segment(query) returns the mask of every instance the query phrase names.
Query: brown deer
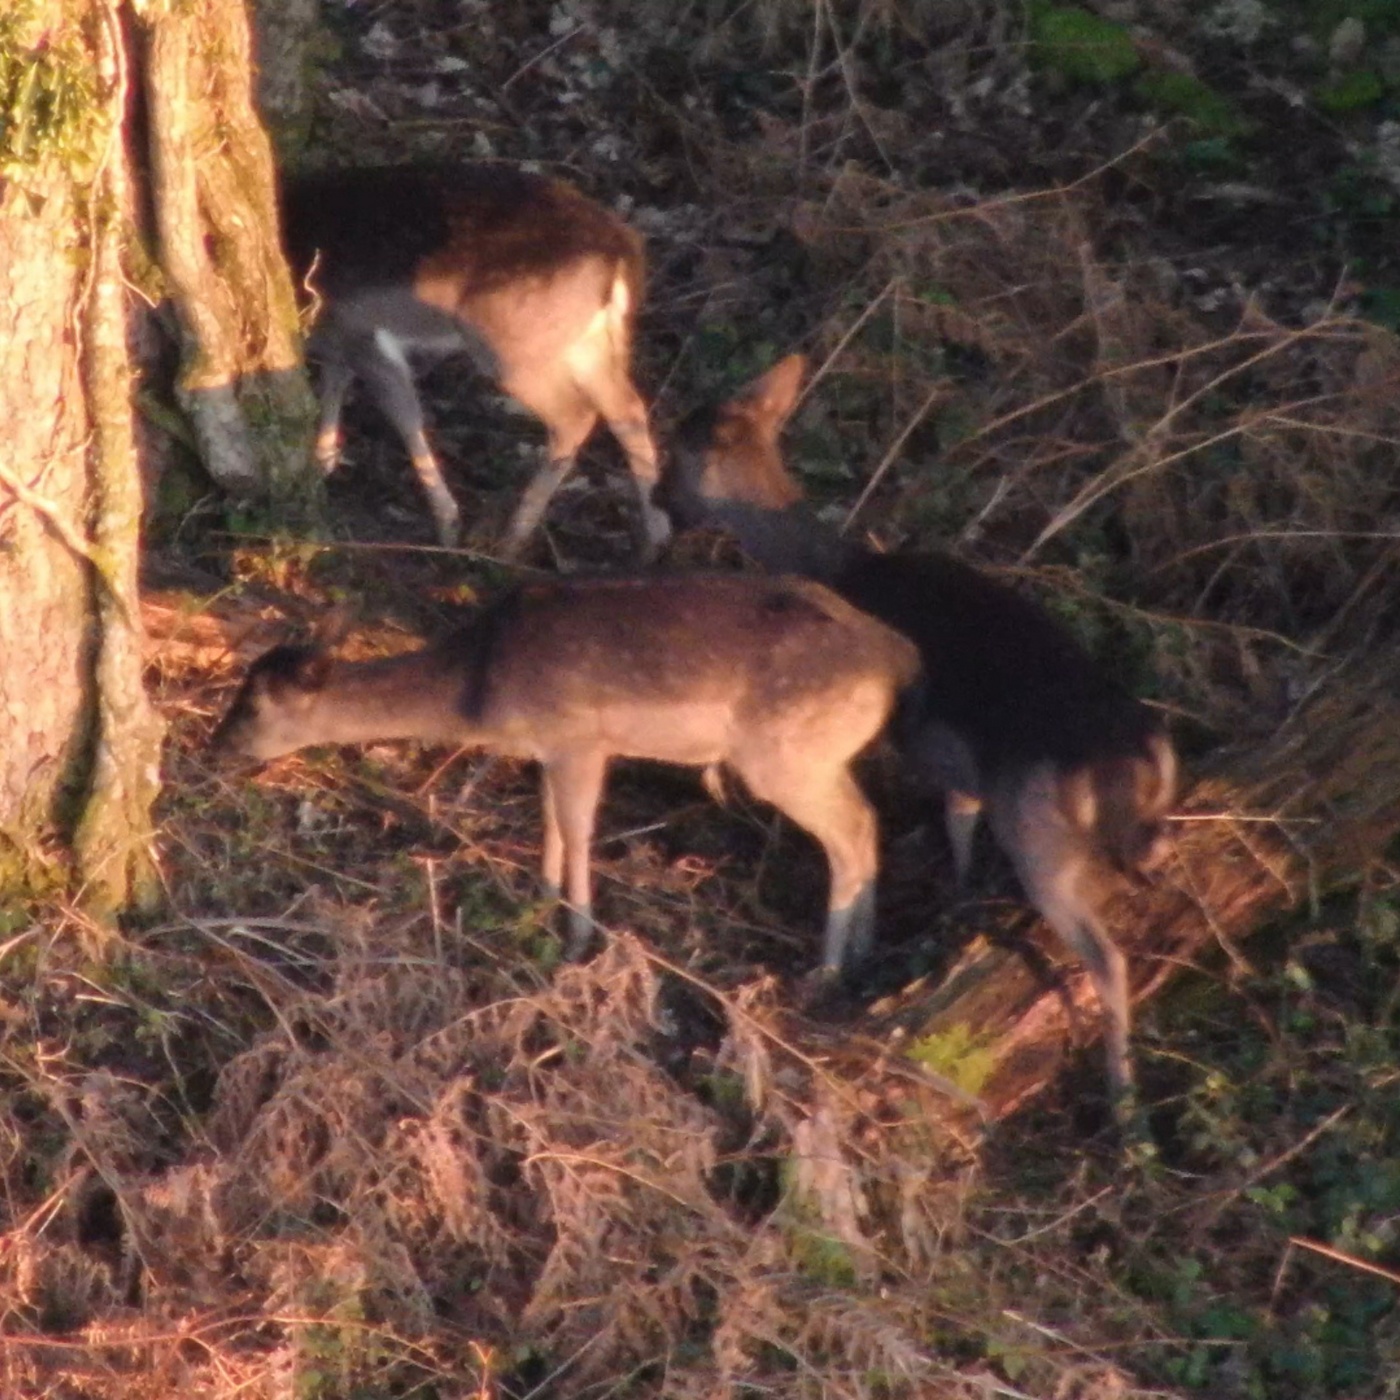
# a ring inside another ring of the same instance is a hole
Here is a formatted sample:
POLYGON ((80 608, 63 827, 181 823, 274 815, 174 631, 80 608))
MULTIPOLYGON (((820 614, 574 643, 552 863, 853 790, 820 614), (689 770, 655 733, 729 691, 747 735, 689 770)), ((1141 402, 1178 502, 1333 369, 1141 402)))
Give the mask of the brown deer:
POLYGON ((560 581, 521 586, 489 606, 465 626, 423 650, 372 661, 337 661, 324 644, 278 646, 255 662, 214 737, 215 746, 264 761, 310 744, 409 738, 476 747, 540 762, 544 814, 543 881, 550 894, 568 893, 572 953, 581 952, 592 930, 589 847, 608 760, 619 755, 708 767, 722 763, 822 844, 832 879, 822 966, 833 973, 869 952, 873 930, 876 829, 874 814, 849 771, 852 758, 882 729, 899 693, 918 675, 918 652, 903 637, 810 581, 725 575, 560 581))
POLYGON ((641 238, 620 219, 565 183, 499 165, 466 165, 453 168, 375 168, 304 176, 287 181, 281 201, 286 249, 294 274, 320 303, 307 351, 321 366, 318 458, 327 473, 339 462, 341 409, 350 384, 357 376, 404 441, 431 507, 441 542, 452 546, 459 538, 460 514, 426 435, 409 356, 437 358, 464 351, 500 388, 538 416, 548 431, 547 457, 517 505, 501 546, 508 555, 523 548, 601 416, 626 452, 641 503, 641 552, 648 557, 667 538, 667 519, 650 503, 659 463, 644 404, 629 373, 633 327, 643 288, 644 259, 641 238))
POLYGON ((683 424, 657 497, 679 527, 722 525, 764 566, 821 580, 850 602, 900 631, 917 645, 925 665, 922 686, 902 717, 900 741, 916 775, 946 796, 946 821, 960 883, 968 873, 975 830, 983 813, 1033 904, 1088 969, 1106 1017, 1110 1081, 1121 1103, 1132 1088, 1129 993, 1125 960, 1099 915, 1108 865, 1124 870, 1149 868, 1165 852, 1164 822, 1176 797, 1176 756, 1160 716, 1121 690, 1060 625, 1034 603, 955 557, 937 552, 883 554, 843 538, 809 511, 781 456, 778 437, 797 400, 806 363, 794 354, 728 403, 696 413, 683 424))

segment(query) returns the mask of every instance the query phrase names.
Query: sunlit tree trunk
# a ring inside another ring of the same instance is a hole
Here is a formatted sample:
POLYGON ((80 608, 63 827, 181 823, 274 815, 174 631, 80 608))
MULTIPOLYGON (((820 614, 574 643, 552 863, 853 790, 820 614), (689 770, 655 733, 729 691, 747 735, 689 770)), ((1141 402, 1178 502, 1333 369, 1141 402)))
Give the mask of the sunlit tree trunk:
POLYGON ((253 105, 250 27, 244 0, 201 0, 196 4, 159 0, 136 0, 145 50, 142 67, 149 118, 148 145, 160 259, 185 335, 180 397, 193 423, 203 460, 216 482, 237 495, 270 495, 278 511, 294 527, 314 523, 321 509, 320 480, 310 449, 314 408, 301 364, 293 287, 280 253, 272 148, 253 105))
POLYGON ((149 874, 149 808, 156 790, 160 730, 142 690, 136 567, 141 506, 133 440, 121 254, 128 169, 121 137, 125 69, 115 12, 99 0, 32 0, 0 23, 0 154, 4 178, 0 204, 0 515, 0 886, 10 892, 70 881, 98 909, 130 903, 149 874))
POLYGON ((160 727, 143 693, 137 570, 142 497, 135 453, 127 318, 131 304, 126 266, 137 224, 131 152, 150 152, 160 257, 185 330, 183 393, 212 472, 237 490, 271 496, 300 524, 315 515, 318 485, 309 448, 313 406, 299 362, 292 289, 278 250, 271 154, 251 106, 247 23, 241 0, 138 4, 134 27, 114 0, 0 0, 0 455, 0 899, 62 885, 103 914, 130 904, 151 886, 150 807, 157 790, 160 727))

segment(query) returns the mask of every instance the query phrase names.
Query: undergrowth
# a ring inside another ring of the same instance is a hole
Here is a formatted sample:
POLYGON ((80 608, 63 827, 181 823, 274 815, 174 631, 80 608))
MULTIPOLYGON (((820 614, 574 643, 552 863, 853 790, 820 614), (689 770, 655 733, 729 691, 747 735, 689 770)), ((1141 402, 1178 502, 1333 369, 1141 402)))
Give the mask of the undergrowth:
MULTIPOLYGON (((538 794, 525 767, 397 745, 289 757, 253 776, 211 764, 201 746, 248 657, 339 599, 359 602, 366 653, 445 626, 506 576, 486 546, 531 428, 463 405, 451 368, 429 381, 437 437, 477 534, 461 556, 406 548, 431 532, 397 442, 362 412, 331 490, 342 539, 314 547, 186 520, 152 555, 196 574, 177 604, 148 597, 152 689, 173 727, 159 822, 165 910, 114 935, 51 903, 6 910, 0 942, 0 1391, 14 1396, 465 1400, 524 1397, 1400 1396, 1399 895, 1393 853, 1358 850, 1354 870, 1257 934, 1221 918, 1213 945, 1139 1011, 1137 1042, 1155 1151, 1123 1164, 1091 1053, 1013 1116, 985 1124, 972 1101, 989 1072, 979 1035, 880 1040, 865 1013, 804 1010, 799 979, 813 966, 824 871, 809 845, 739 795, 722 811, 691 781, 624 765, 610 783, 598 844, 599 909, 613 931, 587 964, 563 964, 554 912, 537 898, 538 794)), ((1187 758, 1227 774, 1350 667, 1395 645, 1396 395, 1392 192, 1381 169, 1391 78, 1331 38, 1346 15, 1319 7, 1215 7, 1202 29, 1151 6, 1152 36, 1080 7, 994 4, 490 5, 461 1, 332 9, 340 50, 320 75, 316 156, 344 160, 476 154, 538 161, 622 207, 647 236, 652 270, 638 353, 661 426, 801 347, 816 371, 787 448, 817 507, 886 545, 943 543, 1042 598, 1122 680, 1168 710, 1187 758)), ((933 824, 876 756, 868 772, 886 826, 879 991, 943 971, 969 934, 1023 924, 1007 872, 993 869, 960 907, 933 824)), ((535 562, 612 566, 628 548, 622 498, 583 480, 563 493, 535 562)), ((585 464, 600 479, 618 464, 605 444, 585 464)), ((1397 26, 1388 6, 1369 7, 1379 41, 1397 26)), ((1289 820, 1346 822, 1346 803, 1289 820)))

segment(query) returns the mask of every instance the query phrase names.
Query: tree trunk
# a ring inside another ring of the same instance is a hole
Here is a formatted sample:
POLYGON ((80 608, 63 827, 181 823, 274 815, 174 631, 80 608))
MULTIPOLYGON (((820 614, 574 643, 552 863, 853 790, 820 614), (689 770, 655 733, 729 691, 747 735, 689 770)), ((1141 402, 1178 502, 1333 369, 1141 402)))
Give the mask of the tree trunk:
POLYGON ((295 525, 317 518, 320 494, 310 446, 314 407, 300 366, 294 299, 279 247, 271 152, 251 106, 248 24, 241 0, 137 4, 144 54, 115 0, 33 0, 18 12, 0 11, 0 413, 0 656, 0 892, 68 883, 101 914, 129 903, 149 885, 150 806, 157 789, 160 728, 143 694, 137 569, 141 504, 134 440, 123 255, 135 224, 129 148, 153 153, 153 203, 165 270, 174 288, 187 346, 182 389, 212 473, 242 494, 269 493, 295 525), (146 130, 127 130, 134 85, 145 93, 146 130))
POLYGON ((160 729, 142 690, 140 622, 135 583, 140 511, 132 428, 120 253, 128 171, 120 135, 126 76, 115 11, 101 0, 41 0, 0 30, 1 72, 23 72, 23 82, 0 85, 0 155, 6 175, 0 196, 0 416, 7 428, 0 440, 0 693, 0 890, 21 891, 70 877, 92 906, 105 912, 141 893, 149 873, 149 808, 156 790, 160 729))
POLYGON ((270 495, 284 522, 300 528, 320 521, 323 501, 320 476, 311 450, 315 408, 301 363, 294 291, 280 249, 272 149, 252 104, 250 34, 243 0, 202 0, 197 4, 168 5, 146 0, 137 6, 146 42, 144 70, 155 215, 162 264, 182 325, 185 350, 179 390, 193 424, 205 464, 218 484, 239 497, 270 495))

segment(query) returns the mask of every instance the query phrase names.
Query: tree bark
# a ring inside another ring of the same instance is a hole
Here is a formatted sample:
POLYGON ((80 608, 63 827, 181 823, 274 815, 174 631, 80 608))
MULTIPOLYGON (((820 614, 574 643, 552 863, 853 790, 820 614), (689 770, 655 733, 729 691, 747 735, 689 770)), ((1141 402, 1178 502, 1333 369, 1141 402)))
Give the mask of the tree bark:
POLYGON ((280 255, 271 151, 251 105, 248 24, 241 0, 202 0, 197 6, 148 0, 137 6, 146 52, 135 53, 117 0, 33 0, 0 21, 0 416, 0 655, 0 891, 70 882, 91 909, 104 915, 137 899, 152 886, 149 810, 157 789, 160 727, 143 694, 140 608, 137 587, 141 495, 134 440, 124 257, 135 227, 130 149, 153 153, 153 202, 163 258, 186 332, 185 397, 212 471, 242 494, 269 493, 292 524, 318 518, 319 480, 310 450, 313 404, 300 363, 293 290, 280 255), (144 83, 146 130, 128 130, 132 83, 144 83))
POLYGON ((160 729, 142 691, 140 619, 135 583, 140 511, 131 416, 120 249, 128 165, 120 136, 126 76, 116 10, 103 0, 42 0, 0 36, 27 82, 0 91, 0 155, 6 177, 0 194, 0 412, 7 430, 0 440, 0 745, 0 889, 27 889, 69 876, 99 912, 127 903, 141 892, 150 876, 148 811, 155 792, 160 729))
POLYGON ((216 482, 238 497, 269 495, 286 523, 302 527, 319 523, 324 500, 311 449, 315 409, 301 361, 294 291, 280 249, 272 149, 252 103, 250 32, 243 0, 202 0, 195 5, 143 0, 137 6, 146 42, 145 81, 154 202, 161 259, 185 335, 179 394, 194 426, 205 464, 216 482))

